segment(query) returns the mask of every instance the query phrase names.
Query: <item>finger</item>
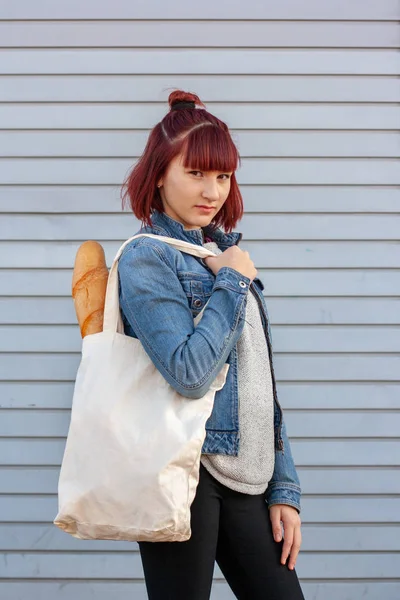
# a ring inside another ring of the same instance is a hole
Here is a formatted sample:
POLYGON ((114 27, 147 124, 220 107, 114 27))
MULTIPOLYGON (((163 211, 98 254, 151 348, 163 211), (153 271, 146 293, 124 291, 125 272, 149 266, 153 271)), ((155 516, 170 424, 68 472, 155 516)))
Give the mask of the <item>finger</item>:
POLYGON ((274 512, 270 512, 270 516, 272 528, 273 535, 276 542, 280 542, 282 538, 282 532, 281 523, 280 512, 278 511, 272 511, 274 512))
POLYGON ((294 527, 291 525, 289 525, 284 527, 284 541, 282 549, 281 562, 283 564, 285 564, 288 557, 290 553, 293 542, 294 531, 294 527))
POLYGON ((277 542, 281 542, 282 538, 282 528, 280 520, 274 527, 273 525, 273 530, 274 540, 277 542))
POLYGON ((300 526, 297 526, 294 531, 293 542, 290 553, 289 564, 288 563, 289 569, 294 569, 297 559, 301 545, 302 538, 300 526))

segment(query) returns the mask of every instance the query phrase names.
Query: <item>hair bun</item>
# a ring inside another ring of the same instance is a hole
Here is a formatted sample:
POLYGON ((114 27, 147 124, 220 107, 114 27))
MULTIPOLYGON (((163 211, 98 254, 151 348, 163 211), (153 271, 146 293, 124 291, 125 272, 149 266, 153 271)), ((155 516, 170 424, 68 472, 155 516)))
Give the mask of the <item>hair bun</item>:
POLYGON ((206 107, 197 95, 192 93, 179 90, 174 90, 169 96, 168 101, 171 111, 175 104, 182 103, 193 103, 199 106, 206 107))

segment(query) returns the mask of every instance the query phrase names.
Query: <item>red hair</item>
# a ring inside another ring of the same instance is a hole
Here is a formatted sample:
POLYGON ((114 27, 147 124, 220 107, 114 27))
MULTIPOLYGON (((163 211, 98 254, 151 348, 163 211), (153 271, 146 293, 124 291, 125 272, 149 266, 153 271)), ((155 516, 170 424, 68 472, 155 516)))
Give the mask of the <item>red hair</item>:
POLYGON ((234 173, 240 163, 239 153, 232 139, 226 124, 207 111, 197 95, 178 90, 170 94, 168 100, 170 109, 178 102, 193 102, 202 108, 190 107, 177 110, 170 110, 152 130, 143 153, 123 184, 122 191, 123 207, 128 204, 135 215, 143 224, 151 226, 151 213, 155 211, 164 212, 161 197, 156 183, 164 174, 169 164, 181 152, 184 158, 183 166, 196 168, 202 171, 232 172, 230 191, 225 203, 210 224, 213 228, 221 226, 229 234, 243 216, 243 201, 234 173))

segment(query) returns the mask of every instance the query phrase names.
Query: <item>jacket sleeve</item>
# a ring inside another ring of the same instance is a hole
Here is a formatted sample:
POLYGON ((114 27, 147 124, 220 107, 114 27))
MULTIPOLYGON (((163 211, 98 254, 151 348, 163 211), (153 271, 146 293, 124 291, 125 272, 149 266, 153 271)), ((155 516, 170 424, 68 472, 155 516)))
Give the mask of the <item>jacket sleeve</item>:
POLYGON ((154 364, 170 385, 182 395, 194 399, 200 398, 206 393, 227 359, 243 329, 245 308, 250 280, 231 267, 222 267, 216 276, 210 299, 198 324, 194 327, 193 316, 184 290, 173 266, 160 246, 145 240, 134 246, 128 247, 119 260, 120 307, 123 314, 154 364))
POLYGON ((301 509, 300 503, 301 493, 300 481, 297 473, 292 454, 284 420, 283 419, 281 432, 283 443, 283 450, 275 450, 275 465, 273 474, 265 494, 265 499, 269 507, 275 504, 285 504, 295 507, 299 514, 301 509))

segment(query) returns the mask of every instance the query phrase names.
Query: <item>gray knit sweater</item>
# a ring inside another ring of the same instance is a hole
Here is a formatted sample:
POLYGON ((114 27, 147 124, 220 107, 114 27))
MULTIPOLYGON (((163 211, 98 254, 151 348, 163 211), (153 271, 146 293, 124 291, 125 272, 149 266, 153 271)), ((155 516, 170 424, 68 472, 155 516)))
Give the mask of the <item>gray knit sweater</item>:
MULTIPOLYGON (((249 290, 246 304, 245 323, 242 333, 237 343, 238 363, 239 426, 240 432, 239 451, 238 456, 211 454, 201 454, 201 461, 208 471, 220 482, 233 490, 252 495, 263 493, 267 488, 274 469, 274 406, 272 382, 268 350, 257 300, 252 291, 249 290)), ((222 253, 215 242, 207 242, 202 245, 217 254, 222 253)))

